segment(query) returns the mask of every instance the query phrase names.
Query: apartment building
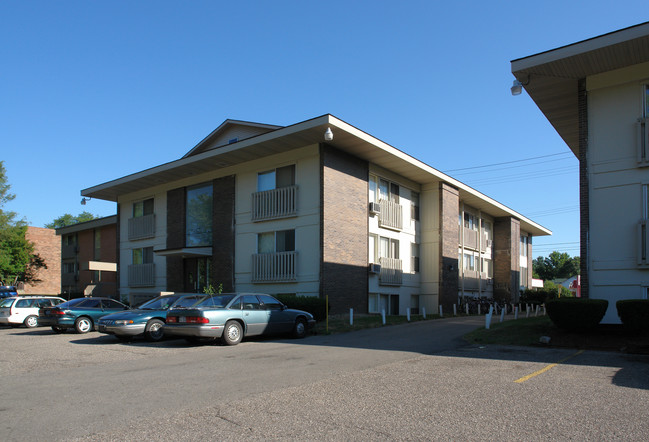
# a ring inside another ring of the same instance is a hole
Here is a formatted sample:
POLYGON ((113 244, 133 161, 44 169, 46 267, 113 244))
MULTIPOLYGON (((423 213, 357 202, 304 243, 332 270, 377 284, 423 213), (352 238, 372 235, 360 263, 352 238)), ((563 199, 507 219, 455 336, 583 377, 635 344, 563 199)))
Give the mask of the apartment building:
POLYGON ((165 291, 203 291, 208 284, 230 290, 327 297, 334 313, 354 308, 358 312, 405 314, 407 310, 435 312, 440 304, 449 310, 461 295, 493 297, 516 301, 520 288, 531 282, 531 257, 532 237, 552 233, 542 226, 469 187, 329 114, 285 127, 231 120, 227 120, 179 160, 82 190, 84 196, 116 202, 118 231, 118 277, 120 294, 133 298, 165 291))
POLYGON ((114 215, 56 229, 56 235, 60 236, 60 293, 67 298, 85 296, 101 296, 118 297, 118 289, 116 281, 117 273, 116 257, 117 253, 117 216, 114 215))
POLYGON ((647 230, 649 209, 649 22, 513 61, 511 65, 517 87, 523 87, 579 160, 580 166, 580 227, 581 293, 583 297, 609 300, 609 306, 602 323, 619 323, 615 303, 622 299, 646 299, 649 288, 649 236, 647 230))

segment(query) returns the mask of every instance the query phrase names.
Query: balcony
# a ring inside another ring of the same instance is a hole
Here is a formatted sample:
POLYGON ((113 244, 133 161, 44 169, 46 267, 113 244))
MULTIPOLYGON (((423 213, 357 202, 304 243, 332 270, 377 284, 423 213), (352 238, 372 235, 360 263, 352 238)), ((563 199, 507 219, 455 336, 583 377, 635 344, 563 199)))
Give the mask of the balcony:
POLYGON ((289 252, 283 252, 259 254, 252 255, 252 283, 281 282, 291 282, 296 281, 296 262, 297 252, 291 251, 289 252))
POLYGON ((463 245, 465 248, 469 248, 474 250, 478 250, 478 231, 471 229, 472 228, 463 227, 463 241, 464 239, 463 245))
POLYGON ((402 277, 403 273, 402 268, 402 261, 399 259, 381 257, 379 260, 379 264, 381 265, 379 277, 379 283, 382 285, 402 285, 402 277))
POLYGON ((128 221, 128 240, 136 240, 154 237, 155 235, 155 215, 151 214, 138 217, 130 218, 128 221))
POLYGON ((254 222, 297 216, 297 186, 289 186, 270 190, 252 193, 252 221, 254 222))
POLYGON ((402 206, 395 202, 382 199, 379 202, 380 207, 379 222, 379 227, 397 230, 402 230, 403 226, 403 219, 402 206))
POLYGON ((155 263, 148 263, 146 264, 133 264, 128 266, 128 283, 129 287, 151 287, 155 285, 155 263))

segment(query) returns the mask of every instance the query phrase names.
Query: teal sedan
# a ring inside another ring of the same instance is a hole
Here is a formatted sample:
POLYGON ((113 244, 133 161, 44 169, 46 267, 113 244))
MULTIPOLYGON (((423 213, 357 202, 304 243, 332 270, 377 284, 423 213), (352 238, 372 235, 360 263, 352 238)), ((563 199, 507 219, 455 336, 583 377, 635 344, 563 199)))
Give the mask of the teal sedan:
POLYGON ((83 334, 95 329, 95 325, 100 317, 120 311, 128 310, 129 307, 119 302, 109 298, 95 297, 73 299, 53 307, 40 308, 39 313, 39 325, 50 326, 55 333, 62 333, 70 329, 74 329, 79 333, 83 334))
POLYGON ((161 340, 164 336, 163 329, 165 323, 167 311, 171 308, 183 308, 190 307, 206 298, 205 294, 181 294, 163 295, 146 302, 136 309, 122 312, 115 313, 102 317, 98 322, 98 332, 103 333, 110 334, 121 340, 126 341, 130 340, 136 336, 143 336, 147 340, 153 342, 161 340))

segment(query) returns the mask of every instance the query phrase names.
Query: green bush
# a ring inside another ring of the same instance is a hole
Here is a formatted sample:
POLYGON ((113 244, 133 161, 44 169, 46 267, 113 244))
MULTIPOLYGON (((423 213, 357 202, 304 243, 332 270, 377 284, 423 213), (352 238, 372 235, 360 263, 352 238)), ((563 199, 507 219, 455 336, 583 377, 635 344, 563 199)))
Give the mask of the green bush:
POLYGON ((275 297, 290 308, 305 311, 312 314, 315 317, 316 321, 321 321, 326 319, 326 300, 318 297, 287 295, 276 295, 275 297))
POLYGON ((545 303, 547 300, 556 298, 556 291, 549 290, 545 289, 537 290, 526 289, 521 293, 520 300, 520 304, 528 304, 539 305, 545 303))
POLYGON ((573 298, 559 298, 557 299, 549 300, 545 303, 548 315, 554 324, 560 328, 569 331, 586 331, 598 325, 606 312, 608 305, 608 300, 573 298))
POLYGON ((626 329, 636 332, 649 332, 649 300, 632 299, 628 300, 621 300, 616 302, 617 313, 626 329))

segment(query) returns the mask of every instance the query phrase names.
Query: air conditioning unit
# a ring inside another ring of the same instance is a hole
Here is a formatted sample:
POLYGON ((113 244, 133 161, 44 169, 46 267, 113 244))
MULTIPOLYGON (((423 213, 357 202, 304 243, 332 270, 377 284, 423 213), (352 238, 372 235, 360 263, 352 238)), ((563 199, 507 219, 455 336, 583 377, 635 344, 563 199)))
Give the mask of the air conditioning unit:
POLYGON ((493 244, 493 241, 491 240, 486 240, 486 246, 487 248, 491 248, 493 244))
POLYGON ((381 269, 381 265, 379 264, 372 263, 370 264, 369 265, 369 272, 375 274, 376 274, 380 273, 381 269))
POLYGON ((371 215, 375 215, 380 213, 381 209, 380 208, 380 204, 376 202, 370 202, 369 205, 369 211, 371 215))
POLYGON ((493 285, 493 280, 492 278, 488 278, 487 281, 487 285, 493 285))

